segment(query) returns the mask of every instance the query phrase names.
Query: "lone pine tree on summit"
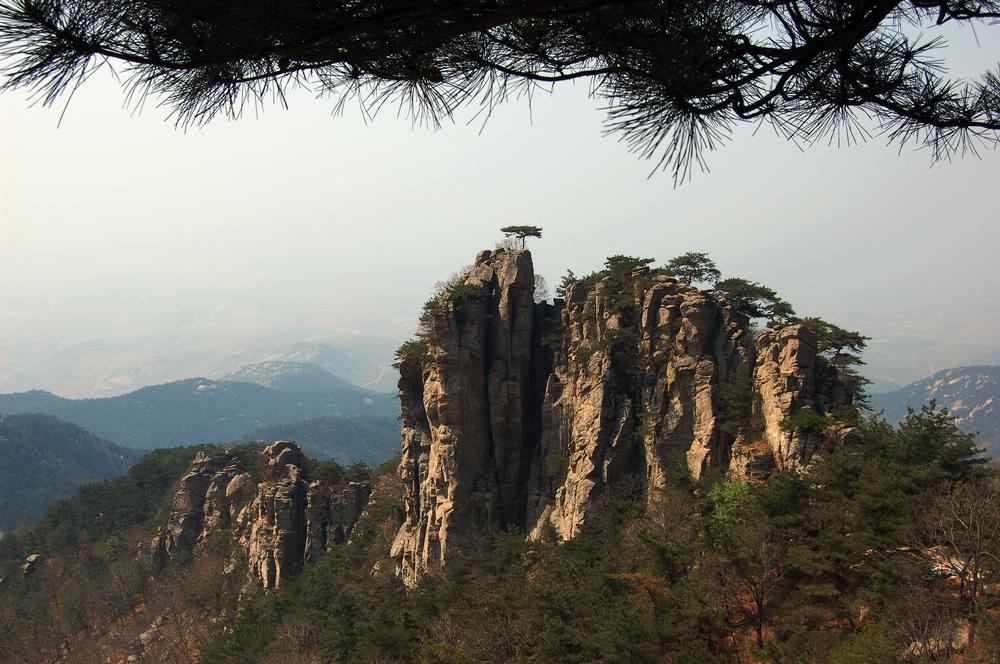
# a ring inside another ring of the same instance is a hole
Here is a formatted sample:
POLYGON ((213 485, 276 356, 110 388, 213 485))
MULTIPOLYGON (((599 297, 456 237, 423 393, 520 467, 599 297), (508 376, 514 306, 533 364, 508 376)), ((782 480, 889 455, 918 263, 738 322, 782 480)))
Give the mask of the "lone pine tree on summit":
POLYGON ((504 226, 500 229, 508 238, 515 237, 520 240, 522 249, 525 247, 526 238, 530 237, 535 238, 542 238, 542 228, 537 226, 525 225, 504 226))
POLYGON ((839 134, 850 139, 865 138, 872 129, 892 142, 925 144, 937 160, 996 143, 1000 134, 1000 72, 990 71, 976 79, 951 79, 935 48, 943 43, 915 28, 950 23, 976 28, 994 25, 1000 16, 1000 1, 913 0, 791 1, 784 2, 734 1, 453 0, 356 2, 352 1, 202 0, 0 0, 0 50, 6 89, 27 88, 48 104, 70 91, 105 63, 118 68, 130 99, 138 103, 152 94, 174 109, 179 124, 201 124, 220 114, 232 116, 269 98, 284 100, 286 91, 297 86, 338 96, 337 106, 356 96, 369 113, 395 101, 417 121, 435 125, 464 105, 491 106, 539 87, 582 78, 608 110, 607 126, 634 151, 683 178, 741 122, 768 122, 789 140, 810 141, 839 134))

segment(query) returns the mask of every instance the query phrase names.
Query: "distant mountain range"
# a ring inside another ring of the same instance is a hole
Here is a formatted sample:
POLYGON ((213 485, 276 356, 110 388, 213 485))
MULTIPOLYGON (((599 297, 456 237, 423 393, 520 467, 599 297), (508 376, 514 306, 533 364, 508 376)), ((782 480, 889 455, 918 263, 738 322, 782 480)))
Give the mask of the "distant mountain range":
MULTIPOLYGON (((189 330, 179 338, 173 327, 158 334, 140 333, 112 336, 85 330, 72 331, 76 318, 65 321, 59 333, 18 339, 0 338, 0 393, 22 392, 37 388, 72 398, 104 397, 196 376, 219 378, 246 365, 276 361, 312 363, 357 386, 380 392, 394 392, 396 377, 390 367, 394 351, 407 333, 394 331, 391 321, 383 321, 387 338, 376 335, 338 334, 322 341, 301 341, 284 333, 257 339, 251 332, 241 332, 241 325, 236 320, 227 325, 215 318, 198 317, 207 327, 189 330), (54 343, 53 335, 61 339, 60 343, 54 343)), ((101 318, 92 311, 86 311, 87 320, 101 318)))
POLYGON ((249 366, 262 366, 277 363, 286 364, 313 365, 356 386, 377 391, 392 392, 396 390, 397 376, 390 366, 393 353, 398 343, 382 339, 373 339, 367 344, 356 342, 349 348, 342 345, 318 342, 302 342, 290 344, 266 351, 252 349, 234 355, 216 369, 216 375, 225 376, 249 366))
POLYGON ((985 365, 962 367, 944 370, 897 390, 871 395, 871 405, 874 410, 882 410, 889 421, 898 422, 905 416, 907 406, 916 409, 933 399, 939 408, 947 408, 950 413, 958 418, 957 423, 963 431, 979 434, 976 442, 995 458, 1000 458, 1000 366, 985 365))
POLYGON ((10 532, 19 525, 35 523, 47 507, 57 500, 73 495, 81 485, 123 474, 139 455, 133 450, 125 449, 100 438, 80 427, 48 415, 23 414, 0 416, 0 530, 10 532))
POLYGON ((304 362, 278 361, 268 361, 244 366, 220 376, 221 381, 251 383, 277 390, 288 391, 319 391, 358 390, 356 385, 330 372, 315 364, 304 362))
POLYGON ((395 395, 375 392, 356 387, 318 368, 292 363, 269 363, 243 368, 232 373, 242 381, 195 378, 143 388, 120 396, 91 399, 66 399, 45 391, 0 395, 0 413, 44 413, 72 422, 120 445, 138 449, 147 449, 240 439, 260 427, 321 417, 351 417, 363 415, 398 415, 398 401, 395 395), (268 388, 259 381, 276 386, 268 388))

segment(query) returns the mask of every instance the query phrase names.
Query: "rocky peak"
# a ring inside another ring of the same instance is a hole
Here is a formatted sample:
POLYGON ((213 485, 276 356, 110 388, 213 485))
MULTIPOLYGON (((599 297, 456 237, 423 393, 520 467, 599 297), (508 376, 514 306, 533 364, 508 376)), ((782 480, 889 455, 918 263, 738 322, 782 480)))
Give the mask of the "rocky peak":
POLYGON ((494 531, 509 524, 525 525, 525 494, 538 427, 538 391, 533 372, 536 365, 535 338, 534 274, 529 251, 480 251, 473 266, 443 306, 444 312, 429 320, 428 351, 431 362, 403 361, 400 383, 403 428, 403 454, 400 474, 407 486, 407 518, 394 549, 411 578, 419 570, 439 568, 450 546, 459 551, 483 531, 494 531))
POLYGON ((368 501, 371 488, 368 482, 353 482, 344 488, 332 487, 322 481, 307 481, 305 456, 293 441, 277 441, 262 450, 259 467, 260 481, 254 487, 253 474, 237 454, 228 453, 212 456, 198 452, 174 495, 170 518, 151 543, 154 562, 161 566, 179 550, 197 551, 197 546, 216 533, 228 535, 236 545, 230 565, 246 565, 248 583, 269 588, 278 588, 282 579, 314 561, 330 547, 345 541, 368 501))
POLYGON ((816 350, 816 338, 802 325, 767 331, 749 341, 746 322, 731 307, 710 294, 644 267, 615 273, 610 272, 568 285, 564 300, 536 305, 532 297, 534 274, 529 251, 496 250, 479 252, 474 264, 426 321, 427 354, 402 358, 399 383, 403 426, 403 455, 399 472, 406 486, 406 517, 392 550, 404 580, 411 584, 423 573, 437 571, 451 552, 463 550, 477 534, 513 526, 538 538, 574 538, 606 497, 621 492, 650 496, 667 482, 673 464, 685 464, 694 478, 713 468, 743 477, 764 477, 778 468, 806 465, 821 441, 782 430, 781 421, 807 405, 822 414, 845 402, 846 392, 816 350), (723 397, 724 387, 745 384, 745 411, 754 415, 734 433, 733 408, 723 397))

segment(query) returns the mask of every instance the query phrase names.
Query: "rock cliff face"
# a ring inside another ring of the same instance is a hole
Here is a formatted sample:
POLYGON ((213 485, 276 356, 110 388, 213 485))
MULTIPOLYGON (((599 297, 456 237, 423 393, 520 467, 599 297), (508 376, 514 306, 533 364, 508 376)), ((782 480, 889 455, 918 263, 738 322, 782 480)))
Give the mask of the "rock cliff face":
POLYGON ((433 361, 424 365, 403 363, 400 382, 404 444, 401 475, 407 486, 407 518, 392 553, 399 557, 408 579, 423 570, 435 570, 444 562, 447 550, 464 548, 481 532, 493 531, 510 523, 524 525, 528 477, 539 431, 539 391, 534 378, 537 354, 535 328, 534 277, 530 253, 509 252, 493 257, 490 252, 481 252, 459 286, 462 296, 444 303, 444 311, 429 321, 433 361))
POLYGON ((533 303, 534 270, 528 251, 480 252, 474 265, 425 317, 426 353, 401 358, 399 383, 403 426, 403 455, 399 472, 407 488, 406 517, 392 548, 404 580, 411 584, 423 573, 435 571, 479 533, 513 526, 538 538, 573 538, 607 496, 619 493, 650 495, 668 482, 672 466, 683 463, 695 478, 713 468, 742 477, 763 477, 778 468, 806 465, 821 441, 781 430, 781 421, 806 405, 821 414, 848 402, 835 374, 817 354, 815 336, 802 325, 762 332, 755 341, 734 309, 707 293, 643 268, 570 284, 556 306, 533 303), (741 395, 748 421, 737 421, 733 394, 741 395))
POLYGON ((305 458, 296 443, 279 440, 263 450, 259 481, 255 487, 253 475, 239 456, 229 453, 210 457, 201 452, 197 455, 175 494, 169 519, 151 543, 154 563, 161 565, 180 550, 190 551, 215 534, 228 535, 237 543, 230 566, 246 564, 248 583, 275 589, 287 575, 314 561, 330 547, 345 541, 369 499, 369 483, 351 483, 345 488, 336 489, 320 481, 307 482, 305 458))

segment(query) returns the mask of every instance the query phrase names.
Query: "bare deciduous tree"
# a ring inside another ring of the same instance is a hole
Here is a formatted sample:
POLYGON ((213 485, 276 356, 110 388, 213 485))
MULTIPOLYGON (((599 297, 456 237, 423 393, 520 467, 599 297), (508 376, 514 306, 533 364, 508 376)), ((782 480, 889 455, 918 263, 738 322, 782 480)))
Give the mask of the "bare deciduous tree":
POLYGON ((902 597, 895 606, 891 618, 898 639, 907 658, 934 661, 948 661, 955 652, 955 633, 959 626, 960 611, 958 606, 945 598, 933 597, 924 589, 917 588, 902 597))
POLYGON ((994 476, 977 477, 956 485, 929 508, 922 529, 922 535, 925 545, 947 552, 951 566, 960 583, 959 595, 970 622, 970 647, 974 644, 976 615, 982 588, 982 581, 987 565, 1000 563, 1000 481, 994 476))

